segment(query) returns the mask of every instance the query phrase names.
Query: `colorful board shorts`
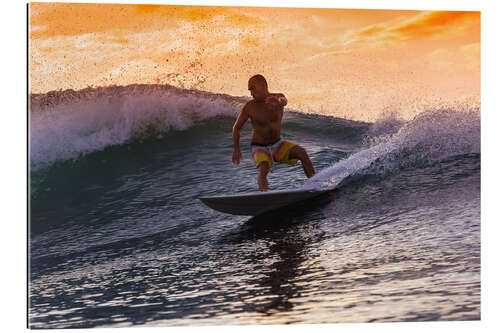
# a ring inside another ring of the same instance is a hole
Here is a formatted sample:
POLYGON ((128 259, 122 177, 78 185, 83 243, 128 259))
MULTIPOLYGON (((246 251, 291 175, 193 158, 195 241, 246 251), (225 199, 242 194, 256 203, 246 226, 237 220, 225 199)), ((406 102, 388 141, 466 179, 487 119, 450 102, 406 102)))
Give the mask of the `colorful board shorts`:
POLYGON ((258 167, 261 162, 267 161, 271 173, 272 169, 273 160, 280 163, 284 163, 288 164, 293 165, 297 163, 298 159, 289 159, 289 155, 290 151, 296 144, 290 141, 284 140, 279 139, 278 141, 272 144, 265 146, 253 144, 251 146, 251 150, 254 161, 257 167, 258 167))

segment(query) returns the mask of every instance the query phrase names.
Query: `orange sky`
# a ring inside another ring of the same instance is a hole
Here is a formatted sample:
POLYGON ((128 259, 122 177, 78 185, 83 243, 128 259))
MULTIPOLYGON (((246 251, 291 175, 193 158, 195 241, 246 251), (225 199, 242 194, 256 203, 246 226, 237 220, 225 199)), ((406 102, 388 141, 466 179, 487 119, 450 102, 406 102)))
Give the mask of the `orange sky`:
POLYGON ((44 3, 31 3, 29 7, 29 68, 30 92, 35 93, 67 88, 80 89, 90 86, 123 85, 134 83, 163 83, 248 97, 247 80, 252 74, 261 73, 268 79, 270 90, 287 94, 290 108, 365 120, 375 120, 387 111, 394 111, 407 118, 417 113, 419 108, 441 101, 448 102, 470 98, 478 104, 480 87, 480 12, 367 10, 189 6, 44 3))

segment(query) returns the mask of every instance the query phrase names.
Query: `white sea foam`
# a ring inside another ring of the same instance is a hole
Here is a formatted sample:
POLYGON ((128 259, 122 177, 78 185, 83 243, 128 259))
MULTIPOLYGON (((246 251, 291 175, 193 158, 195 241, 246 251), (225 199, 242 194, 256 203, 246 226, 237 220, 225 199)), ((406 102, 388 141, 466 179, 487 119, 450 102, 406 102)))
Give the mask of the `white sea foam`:
MULTIPOLYGON (((369 174, 387 174, 401 168, 422 165, 426 165, 450 158, 452 156, 476 153, 480 153, 480 113, 479 108, 443 108, 424 112, 402 125, 397 132, 391 134, 390 131, 383 130, 380 136, 372 136, 366 148, 327 168, 318 173, 304 184, 304 188, 336 188, 347 176, 369 174)), ((380 126, 376 122, 374 126, 380 126)))
POLYGON ((32 98, 30 117, 30 154, 32 171, 59 161, 73 159, 90 152, 101 150, 109 146, 122 144, 145 133, 160 133, 172 130, 183 130, 202 120, 220 115, 234 116, 241 108, 241 103, 220 95, 209 95, 198 92, 174 89, 150 89, 131 86, 126 89, 93 89, 81 92, 59 93, 32 98))

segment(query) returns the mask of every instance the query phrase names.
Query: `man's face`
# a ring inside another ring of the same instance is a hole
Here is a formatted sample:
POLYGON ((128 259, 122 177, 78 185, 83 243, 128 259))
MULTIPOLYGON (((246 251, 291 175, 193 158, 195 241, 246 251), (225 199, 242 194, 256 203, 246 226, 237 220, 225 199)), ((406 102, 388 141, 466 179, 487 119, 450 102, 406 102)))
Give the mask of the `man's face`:
POLYGON ((253 80, 250 80, 248 84, 248 89, 253 98, 257 101, 260 102, 264 101, 267 94, 267 89, 263 83, 260 83, 253 80))

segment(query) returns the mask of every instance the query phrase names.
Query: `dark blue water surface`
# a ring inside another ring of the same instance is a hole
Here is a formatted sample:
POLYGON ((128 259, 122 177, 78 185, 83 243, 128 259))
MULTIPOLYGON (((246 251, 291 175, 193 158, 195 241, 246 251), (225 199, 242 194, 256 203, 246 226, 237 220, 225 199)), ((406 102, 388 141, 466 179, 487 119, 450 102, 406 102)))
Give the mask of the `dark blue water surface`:
MULTIPOLYGON (((249 151, 250 125, 242 131, 243 160, 240 166, 231 165, 232 142, 231 129, 239 106, 210 100, 199 108, 227 108, 228 112, 201 116, 193 111, 183 95, 172 105, 151 105, 133 123, 129 112, 118 116, 95 112, 95 105, 86 109, 83 102, 70 102, 31 114, 31 169, 29 323, 32 328, 65 328, 143 325, 205 325, 464 320, 480 320, 480 182, 479 113, 470 111, 434 110, 406 122, 366 123, 324 116, 286 112, 282 136, 305 147, 319 173, 309 184, 336 187, 334 195, 258 217, 231 216, 213 211, 197 200, 197 196, 257 191, 256 172, 249 151), (168 115, 168 125, 155 126, 168 115), (78 113, 79 125, 75 125, 74 113, 78 113)), ((296 188, 307 181, 299 162, 296 166, 276 165, 269 179, 271 189, 296 188)), ((118 110, 130 108, 131 101, 119 105, 118 110)))

